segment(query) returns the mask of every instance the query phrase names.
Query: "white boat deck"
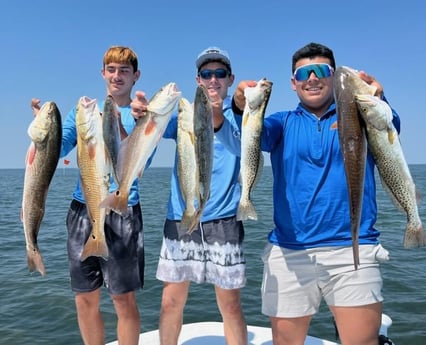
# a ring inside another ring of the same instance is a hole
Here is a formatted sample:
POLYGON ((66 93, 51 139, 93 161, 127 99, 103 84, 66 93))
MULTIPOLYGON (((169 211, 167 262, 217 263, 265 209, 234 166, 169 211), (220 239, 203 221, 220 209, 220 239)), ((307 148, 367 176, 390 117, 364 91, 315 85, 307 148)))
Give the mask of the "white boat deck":
MULTIPOLYGON (((178 345, 226 345, 225 339, 223 333, 223 324, 220 322, 195 322, 197 323, 183 324, 178 343, 178 345)), ((271 329, 267 327, 261 327, 248 325, 248 345, 273 345, 271 329)), ((141 332, 138 345, 160 345, 159 339, 158 330, 142 333, 141 332)), ((305 342, 305 345, 338 345, 338 343, 309 336, 308 336, 305 342)), ((382 326, 379 334, 387 335, 387 329, 391 326, 392 321, 387 315, 383 314, 382 317, 382 326)), ((118 345, 118 341, 113 341, 105 345, 118 345)))

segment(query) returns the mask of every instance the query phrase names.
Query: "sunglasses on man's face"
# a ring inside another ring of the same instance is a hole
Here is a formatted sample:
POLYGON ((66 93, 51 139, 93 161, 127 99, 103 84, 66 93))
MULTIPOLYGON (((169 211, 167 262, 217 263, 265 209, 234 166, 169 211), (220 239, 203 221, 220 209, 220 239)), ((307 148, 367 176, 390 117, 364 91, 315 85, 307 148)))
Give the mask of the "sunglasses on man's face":
POLYGON ((220 68, 218 69, 213 70, 209 69, 204 69, 199 72, 199 75, 202 79, 209 80, 213 77, 213 74, 216 78, 217 79, 222 79, 226 78, 229 74, 229 73, 226 69, 220 68))
POLYGON ((321 63, 317 64, 310 64, 301 66, 296 69, 293 76, 296 81, 304 81, 308 80, 311 74, 311 73, 315 73, 316 77, 320 79, 329 77, 333 75, 334 69, 328 64, 324 63, 321 63))

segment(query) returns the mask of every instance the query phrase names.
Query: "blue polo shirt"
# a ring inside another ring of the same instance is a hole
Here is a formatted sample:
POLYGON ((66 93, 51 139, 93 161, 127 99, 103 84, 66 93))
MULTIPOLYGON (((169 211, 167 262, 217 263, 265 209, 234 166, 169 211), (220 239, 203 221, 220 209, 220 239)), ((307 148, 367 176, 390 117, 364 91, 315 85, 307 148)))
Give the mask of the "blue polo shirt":
MULTIPOLYGON (((299 104, 295 110, 278 112, 266 117, 265 116, 261 142, 262 150, 270 153, 273 176, 274 229, 270 232, 268 238, 271 243, 290 249, 300 249, 329 246, 345 246, 352 245, 348 191, 343 159, 338 136, 336 107, 334 103, 320 119, 299 104)), ((377 214, 376 195, 376 187, 374 175, 375 163, 369 151, 367 157, 362 212, 359 235, 359 244, 378 244, 379 231, 374 228, 377 214)), ((224 131, 220 130, 217 134, 229 149, 238 147, 238 139, 231 135, 225 126, 224 131)), ((394 111, 394 125, 399 132, 400 124, 398 115, 394 111)))

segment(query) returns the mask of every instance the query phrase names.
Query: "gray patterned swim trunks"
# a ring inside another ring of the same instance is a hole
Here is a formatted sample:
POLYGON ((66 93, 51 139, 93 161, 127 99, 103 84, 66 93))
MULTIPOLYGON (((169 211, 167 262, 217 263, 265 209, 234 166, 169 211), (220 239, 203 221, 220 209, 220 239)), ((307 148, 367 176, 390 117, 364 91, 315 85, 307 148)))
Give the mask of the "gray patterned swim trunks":
POLYGON ((144 281, 144 257, 143 228, 141 208, 139 204, 128 208, 129 215, 123 217, 113 212, 106 216, 105 223, 105 237, 109 252, 108 260, 92 256, 83 261, 80 260, 82 250, 91 232, 92 228, 85 204, 73 200, 69 209, 67 217, 68 241, 67 240, 68 257, 72 291, 77 292, 91 292, 105 284, 110 294, 122 294, 142 288, 144 281))
POLYGON ((165 220, 163 241, 156 275, 157 279, 167 282, 175 282, 192 281, 196 283, 210 283, 224 289, 234 289, 241 288, 246 284, 245 267, 245 261, 242 244, 244 237, 244 228, 241 221, 237 221, 235 217, 221 219, 202 223, 189 235, 186 229, 180 229, 180 221, 165 220))

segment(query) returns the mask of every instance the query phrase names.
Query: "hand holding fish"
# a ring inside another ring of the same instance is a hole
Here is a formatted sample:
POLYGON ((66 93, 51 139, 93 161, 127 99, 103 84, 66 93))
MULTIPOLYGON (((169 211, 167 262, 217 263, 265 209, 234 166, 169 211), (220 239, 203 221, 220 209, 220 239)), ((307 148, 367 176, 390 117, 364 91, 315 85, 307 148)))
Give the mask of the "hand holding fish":
POLYGON ((359 77, 363 80, 368 84, 375 87, 376 89, 374 96, 381 98, 383 97, 383 86, 372 76, 368 74, 364 71, 359 71, 358 73, 359 77))
POLYGON ((144 92, 142 91, 136 91, 135 93, 135 97, 132 101, 130 105, 131 107, 131 113, 135 120, 142 117, 146 115, 147 108, 148 104, 148 101, 144 92))
POLYGON ((246 101, 245 98, 244 90, 248 87, 254 87, 257 85, 257 81, 253 80, 242 80, 244 81, 240 81, 235 90, 233 98, 236 106, 242 111, 244 110, 246 101))
POLYGON ((40 110, 40 99, 34 98, 31 99, 31 103, 30 105, 34 116, 38 116, 37 115, 40 110))

